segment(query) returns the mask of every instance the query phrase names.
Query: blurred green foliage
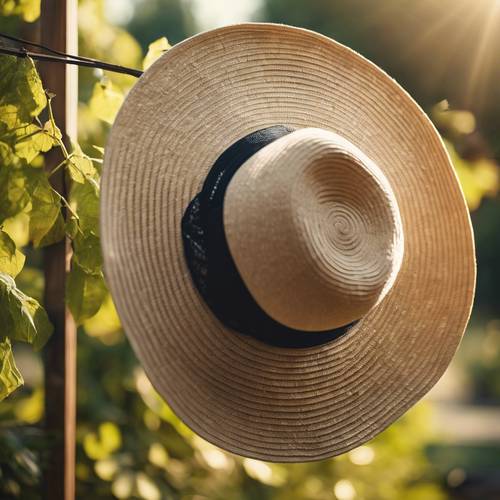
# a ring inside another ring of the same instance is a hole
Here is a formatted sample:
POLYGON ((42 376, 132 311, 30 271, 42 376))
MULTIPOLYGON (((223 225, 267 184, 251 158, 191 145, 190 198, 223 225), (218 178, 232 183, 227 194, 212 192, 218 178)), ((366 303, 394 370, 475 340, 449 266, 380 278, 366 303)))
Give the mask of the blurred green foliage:
MULTIPOLYGON (((424 452, 433 439, 429 403, 421 403, 371 442, 335 459, 305 464, 282 465, 241 458, 218 449, 190 432, 154 391, 129 346, 102 278, 98 233, 98 183, 106 135, 125 96, 136 80, 132 77, 83 68, 79 72, 79 144, 60 158, 74 185, 69 202, 70 219, 63 229, 72 239, 75 252, 68 293, 71 309, 79 322, 78 361, 77 498, 212 499, 406 499, 436 500, 447 497, 441 485, 443 471, 434 470, 424 452)), ((498 301, 496 276, 500 276, 500 260, 494 248, 500 248, 498 225, 498 167, 493 153, 499 150, 493 138, 490 110, 467 105, 460 92, 465 88, 454 66, 447 63, 451 51, 432 60, 425 48, 437 47, 439 28, 425 32, 440 11, 439 2, 379 1, 265 0, 268 19, 309 27, 349 44, 385 68, 410 90, 428 111, 443 136, 471 209, 481 223, 477 229, 478 251, 493 273, 481 296, 488 307, 498 301), (498 246, 487 249, 494 237, 498 246)), ((56 124, 49 117, 39 124, 35 118, 48 114, 45 94, 25 88, 37 80, 31 65, 20 72, 25 90, 5 101, 2 96, 12 95, 0 85, 0 106, 11 106, 14 98, 28 101, 15 109, 25 127, 34 126, 30 142, 19 145, 18 135, 0 151, 0 172, 6 172, 6 157, 17 165, 5 179, 0 176, 0 210, 7 210, 0 239, 0 268, 11 275, 21 293, 40 301, 43 285, 39 255, 32 243, 43 244, 61 237, 59 219, 61 201, 43 187, 39 197, 37 191, 24 193, 25 171, 41 172, 44 150, 59 146, 56 124), (33 202, 51 216, 38 221, 32 216, 33 202)), ((8 392, 18 384, 21 371, 26 384, 0 404, 0 498, 39 498, 41 470, 52 438, 38 429, 43 415, 43 394, 39 356, 21 346, 14 346, 19 368, 14 366, 7 337, 0 345, 6 354, 1 357, 9 374, 3 389, 8 392)), ((187 6, 178 0, 141 1, 128 27, 130 32, 106 22, 102 0, 79 0, 80 54, 123 65, 146 68, 170 46, 164 36, 174 44, 195 29, 187 6)), ((473 372, 477 394, 484 398, 500 397, 500 354, 497 322, 487 321, 480 345, 467 361, 473 372)), ((0 13, 33 21, 39 1, 0 1, 0 13)), ((465 12, 459 1, 456 12, 465 12)), ((0 116, 11 117, 10 108, 0 116)), ((450 26, 446 16, 440 25, 450 26)), ((16 74, 11 68, 3 74, 16 74)))

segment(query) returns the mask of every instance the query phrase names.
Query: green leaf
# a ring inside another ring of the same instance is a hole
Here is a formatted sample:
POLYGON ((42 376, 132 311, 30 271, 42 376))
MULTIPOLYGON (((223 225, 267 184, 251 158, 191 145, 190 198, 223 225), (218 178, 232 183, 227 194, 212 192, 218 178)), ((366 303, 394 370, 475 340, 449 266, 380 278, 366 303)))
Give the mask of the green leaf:
POLYGON ((115 117, 123 102, 124 98, 123 93, 115 89, 110 81, 104 81, 95 84, 92 96, 89 102, 89 106, 91 111, 95 116, 104 121, 111 124, 114 122, 115 117))
POLYGON ((65 234, 65 224, 62 216, 60 197, 51 187, 44 172, 33 169, 30 169, 29 186, 29 190, 31 197, 32 208, 30 214, 30 225, 29 229, 30 239, 35 247, 40 247, 49 245, 57 242, 64 238, 65 234))
POLYGON ((23 377, 16 366, 11 347, 10 341, 7 337, 4 341, 0 342, 0 401, 4 399, 16 389, 24 383, 23 377))
POLYGON ((27 183, 26 174, 23 169, 13 168, 2 165, 0 165, 0 223, 10 217, 14 216, 23 211, 30 201, 30 197, 26 187, 27 183))
POLYGON ((148 51, 143 61, 143 69, 145 70, 149 68, 153 63, 171 47, 166 37, 162 37, 149 44, 148 51))
POLYGON ((71 190, 70 201, 75 210, 78 215, 81 230, 85 233, 99 234, 99 184, 93 179, 85 178, 85 182, 81 184, 79 183, 74 183, 71 190))
POLYGON ((12 128, 31 122, 33 117, 37 117, 47 104, 46 96, 42 84, 33 62, 30 58, 18 58, 11 56, 0 56, 0 73, 3 77, 0 81, 0 120, 12 128))
POLYGON ((61 133, 57 127, 53 127, 49 120, 42 128, 34 124, 30 124, 20 129, 20 138, 16 141, 15 148, 16 154, 21 158, 25 159, 28 164, 40 153, 49 151, 53 146, 58 145, 57 138, 61 139, 61 133))
POLYGON ((73 144, 73 151, 69 158, 68 163, 69 174, 73 181, 80 183, 84 183, 87 177, 93 179, 97 177, 97 171, 93 164, 92 160, 86 155, 82 151, 78 144, 73 144))
POLYGON ((100 239, 92 233, 84 235, 80 233, 77 233, 73 241, 73 259, 86 273, 97 274, 100 272, 102 265, 102 259, 100 247, 100 239))
POLYGON ((81 324, 85 320, 96 314, 100 307, 106 296, 107 292, 102 273, 91 273, 87 272, 75 261, 73 261, 71 270, 67 281, 66 298, 68 306, 77 324, 81 324))
POLYGON ((39 350, 47 341, 53 330, 52 326, 45 311, 35 299, 27 296, 17 288, 15 281, 12 277, 4 273, 0 273, 0 321, 4 328, 0 336, 7 336, 13 340, 22 341, 33 345, 36 350, 39 350))
POLYGON ((14 277, 22 270, 25 261, 25 257, 16 247, 14 242, 6 232, 0 229, 0 271, 14 277))

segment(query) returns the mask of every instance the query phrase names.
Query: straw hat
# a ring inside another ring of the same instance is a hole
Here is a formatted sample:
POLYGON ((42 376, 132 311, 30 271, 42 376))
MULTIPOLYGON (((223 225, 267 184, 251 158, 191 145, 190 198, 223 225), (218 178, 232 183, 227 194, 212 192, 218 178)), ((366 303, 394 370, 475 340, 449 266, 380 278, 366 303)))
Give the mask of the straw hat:
POLYGON ((154 387, 193 430, 216 445, 242 455, 272 461, 309 461, 340 454, 374 437, 420 399, 441 377, 459 344, 470 314, 475 282, 475 259, 470 219, 459 184, 440 137, 422 110, 394 80, 361 56, 330 39, 307 30, 273 24, 242 24, 202 33, 173 47, 145 72, 123 104, 111 132, 105 156, 102 189, 102 240, 106 275, 121 320, 134 349, 154 387))

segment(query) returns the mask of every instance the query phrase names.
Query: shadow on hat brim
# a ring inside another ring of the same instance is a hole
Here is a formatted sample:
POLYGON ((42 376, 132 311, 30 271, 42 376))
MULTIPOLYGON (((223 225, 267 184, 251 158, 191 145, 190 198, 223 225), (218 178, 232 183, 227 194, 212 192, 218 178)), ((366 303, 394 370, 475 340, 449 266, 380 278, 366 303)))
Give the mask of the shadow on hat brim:
POLYGON ((469 318, 475 286, 474 244, 468 211, 454 171, 438 133, 421 109, 395 81, 360 55, 330 39, 307 30, 274 24, 242 24, 202 33, 173 47, 145 72, 127 98, 112 128, 106 151, 102 184, 101 231, 106 277, 126 333, 151 382, 183 421, 208 441, 234 453, 270 461, 293 462, 322 459, 348 451, 375 436, 420 399, 441 377, 457 348, 469 318), (248 133, 276 124, 327 129, 346 138, 377 163, 391 184, 400 209, 405 239, 404 259, 397 280, 386 298, 342 337, 327 344, 305 349, 276 348, 230 330, 216 319, 197 292, 184 259, 180 219, 217 157, 230 145, 248 133))

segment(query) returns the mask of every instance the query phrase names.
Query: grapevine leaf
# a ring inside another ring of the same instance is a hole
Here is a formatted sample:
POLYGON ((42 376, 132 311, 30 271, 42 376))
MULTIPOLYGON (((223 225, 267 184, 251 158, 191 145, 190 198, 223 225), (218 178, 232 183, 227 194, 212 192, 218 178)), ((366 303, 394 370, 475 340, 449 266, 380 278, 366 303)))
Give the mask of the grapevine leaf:
POLYGON ((47 103, 46 96, 41 81, 34 64, 30 58, 24 58, 20 59, 10 56, 0 56, 0 73, 3 77, 0 81, 0 120, 12 128, 31 122, 32 118, 38 116, 45 107, 47 103))
POLYGON ((162 37, 149 44, 148 51, 143 61, 143 69, 145 70, 149 68, 164 52, 171 48, 171 47, 166 37, 162 37))
POLYGON ((26 189, 26 176, 24 170, 15 168, 11 168, 4 165, 0 165, 0 224, 6 219, 20 213, 26 207, 30 200, 29 194, 26 189))
POLYGON ((118 111, 123 103, 124 98, 123 94, 115 89, 110 81, 101 81, 103 82, 96 83, 94 87, 92 96, 89 102, 90 109, 93 114, 100 119, 108 123, 112 124, 118 111))
POLYGON ((73 257, 74 261, 87 273, 95 274, 100 272, 102 265, 102 259, 100 247, 100 239, 92 233, 84 235, 78 232, 73 241, 73 248, 74 252, 73 257))
POLYGON ((22 376, 15 363, 14 357, 12 352, 10 340, 6 337, 0 344, 0 401, 4 399, 16 389, 24 383, 22 376))
POLYGON ((0 319, 5 329, 11 339, 26 342, 32 344, 36 350, 39 350, 47 341, 53 330, 52 326, 45 311, 36 300, 26 295, 17 288, 14 279, 10 276, 0 272, 0 319))
POLYGON ((68 163, 69 174, 73 181, 80 183, 84 183, 86 178, 95 178, 97 174, 97 171, 94 166, 91 159, 86 155, 82 151, 78 144, 73 144, 73 152, 70 156, 68 163))
POLYGON ((87 272, 75 261, 73 261, 71 270, 67 281, 66 298, 69 307, 76 323, 80 324, 85 320, 96 314, 100 307, 106 296, 107 292, 102 273, 91 273, 87 272))
POLYGON ((34 124, 30 124, 22 128, 21 131, 22 135, 17 141, 15 147, 15 152, 19 157, 25 159, 29 164, 39 153, 48 151, 55 145, 57 145, 56 137, 61 137, 60 129, 53 129, 50 120, 41 128, 34 124))
POLYGON ((51 187, 44 173, 33 169, 29 169, 32 171, 29 180, 29 190, 31 197, 32 208, 30 215, 30 222, 29 233, 35 247, 46 246, 59 241, 65 236, 65 226, 61 211, 61 206, 60 197, 51 187))
POLYGON ((99 234, 99 185, 94 179, 86 178, 84 183, 74 183, 72 187, 70 199, 72 206, 76 206, 76 212, 78 215, 81 230, 85 233, 99 234))
POLYGON ((13 277, 15 277, 22 269, 24 265, 25 257, 16 247, 15 243, 7 233, 0 229, 0 272, 5 273, 13 277))

